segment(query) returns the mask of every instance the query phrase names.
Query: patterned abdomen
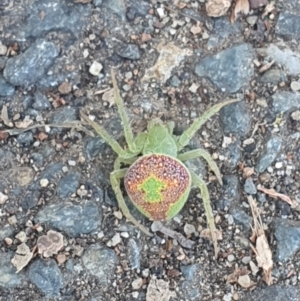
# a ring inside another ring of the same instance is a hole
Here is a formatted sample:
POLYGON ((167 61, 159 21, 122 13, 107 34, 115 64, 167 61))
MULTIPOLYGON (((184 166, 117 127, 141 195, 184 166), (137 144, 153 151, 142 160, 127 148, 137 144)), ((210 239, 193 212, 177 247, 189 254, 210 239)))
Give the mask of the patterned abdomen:
POLYGON ((138 209, 146 216, 154 220, 164 220, 169 219, 176 215, 182 208, 188 196, 191 185, 191 177, 187 168, 178 159, 162 154, 153 154, 149 155, 144 155, 131 165, 126 174, 124 180, 126 190, 131 200, 138 209))

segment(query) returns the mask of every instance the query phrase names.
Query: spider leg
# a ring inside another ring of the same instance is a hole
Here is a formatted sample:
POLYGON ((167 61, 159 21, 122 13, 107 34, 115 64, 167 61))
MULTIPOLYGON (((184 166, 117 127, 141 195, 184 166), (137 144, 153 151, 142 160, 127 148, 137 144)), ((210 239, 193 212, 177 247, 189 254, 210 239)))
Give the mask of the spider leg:
POLYGON ((134 140, 133 134, 128 117, 125 110, 124 103, 120 95, 113 69, 111 69, 111 75, 113 86, 115 103, 116 103, 121 120, 123 125, 125 138, 128 146, 129 150, 133 152, 136 150, 136 146, 134 140))
POLYGON ((217 165, 211 157, 209 153, 206 151, 202 149, 195 149, 197 150, 193 150, 180 154, 179 154, 177 158, 182 161, 185 161, 199 157, 201 157, 206 160, 206 161, 211 169, 215 174, 221 186, 223 184, 221 174, 219 169, 217 165))
POLYGON ((177 143, 178 149, 178 151, 182 150, 189 142, 195 134, 207 120, 215 114, 224 106, 233 103, 240 101, 237 99, 231 99, 215 105, 213 106, 202 114, 202 115, 195 119, 191 126, 186 130, 185 130, 179 138, 177 143))
POLYGON ((216 228, 214 220, 213 212, 210 203, 210 201, 208 189, 204 181, 198 176, 193 172, 190 172, 191 174, 193 184, 199 188, 200 190, 203 201, 205 212, 206 217, 207 219, 207 223, 209 227, 211 233, 212 241, 214 246, 215 258, 216 260, 219 251, 218 242, 217 244, 216 228))
POLYGON ((124 178, 125 175, 128 169, 126 167, 125 169, 121 169, 113 171, 110 175, 110 179, 112 187, 115 193, 118 203, 119 207, 126 218, 131 222, 138 228, 147 235, 149 236, 153 236, 154 235, 150 233, 148 229, 138 222, 131 214, 127 206, 123 197, 122 192, 120 188, 120 179, 124 178))
POLYGON ((115 152, 120 156, 121 155, 125 152, 124 151, 117 141, 111 137, 107 131, 104 128, 93 121, 86 115, 81 111, 80 112, 80 116, 91 126, 92 126, 99 136, 108 144, 109 144, 114 151, 115 152))
POLYGON ((117 157, 114 162, 114 170, 118 170, 121 169, 121 163, 123 163, 129 165, 133 164, 138 158, 139 157, 134 157, 126 159, 125 159, 118 157, 117 157))

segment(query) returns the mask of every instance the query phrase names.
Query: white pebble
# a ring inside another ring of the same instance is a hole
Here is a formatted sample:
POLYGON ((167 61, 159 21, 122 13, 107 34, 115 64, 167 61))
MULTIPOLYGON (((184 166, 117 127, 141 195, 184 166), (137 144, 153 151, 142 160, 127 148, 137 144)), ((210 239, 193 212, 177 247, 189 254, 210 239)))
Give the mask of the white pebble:
POLYGON ((4 204, 7 199, 8 199, 8 196, 3 194, 4 193, 0 192, 0 204, 4 204))
POLYGON ((47 179, 41 179, 40 182, 41 187, 47 187, 49 183, 49 180, 47 179))
POLYGON ((116 233, 111 240, 111 244, 113 247, 117 245, 122 242, 122 241, 121 237, 119 233, 116 233))
POLYGON ((196 232, 195 226, 191 224, 187 224, 187 222, 184 226, 184 231, 186 235, 190 235, 196 232))
POLYGON ((143 284, 143 279, 140 277, 136 279, 132 282, 132 287, 135 291, 136 290, 140 289, 143 284))
POLYGON ((277 169, 281 169, 283 167, 283 163, 281 162, 276 162, 275 167, 277 169))
POLYGON ((0 44, 0 55, 2 55, 2 56, 6 54, 7 52, 7 47, 4 45, 0 44))
POLYGON ((230 254, 229 256, 228 254, 227 260, 230 262, 234 261, 235 259, 234 255, 230 254))
POLYGON ((294 91, 299 91, 300 89, 300 82, 294 81, 293 81, 290 86, 293 92, 294 91))
POLYGON ((73 160, 68 160, 69 167, 70 166, 76 166, 76 162, 73 160))
POLYGON ((90 67, 89 70, 90 74, 95 75, 93 76, 98 76, 103 68, 102 64, 96 61, 94 61, 90 67))
POLYGON ((121 236, 124 238, 128 238, 129 237, 129 233, 127 232, 121 232, 121 236))

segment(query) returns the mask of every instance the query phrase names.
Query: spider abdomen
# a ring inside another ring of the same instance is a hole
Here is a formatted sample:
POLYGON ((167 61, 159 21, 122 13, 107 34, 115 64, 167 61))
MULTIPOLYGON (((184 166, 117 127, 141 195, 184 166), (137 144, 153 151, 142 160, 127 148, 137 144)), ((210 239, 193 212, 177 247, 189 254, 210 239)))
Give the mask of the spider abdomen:
POLYGON ((140 158, 130 166, 125 176, 124 181, 125 187, 129 197, 135 206, 146 216, 154 220, 164 220, 172 218, 181 210, 189 195, 191 184, 191 177, 189 171, 180 161, 173 157, 162 154, 151 154, 149 155, 145 155, 140 158))

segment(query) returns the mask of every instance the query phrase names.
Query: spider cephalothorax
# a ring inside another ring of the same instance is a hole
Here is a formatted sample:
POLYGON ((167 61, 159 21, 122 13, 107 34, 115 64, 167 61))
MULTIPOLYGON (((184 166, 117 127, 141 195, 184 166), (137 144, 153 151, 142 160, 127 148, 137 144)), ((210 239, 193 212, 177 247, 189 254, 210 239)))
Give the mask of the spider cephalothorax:
POLYGON ((123 124, 125 137, 128 147, 123 149, 118 142, 109 135, 104 128, 91 120, 81 111, 82 118, 95 129, 98 134, 107 142, 118 155, 114 165, 114 170, 111 174, 110 180, 121 210, 126 217, 141 230, 148 235, 152 235, 147 228, 140 224, 131 214, 124 200, 120 186, 120 180, 124 178, 125 187, 131 201, 144 215, 153 220, 166 220, 175 216, 183 207, 188 197, 192 183, 200 189, 207 219, 216 255, 218 251, 215 225, 207 187, 204 181, 197 175, 186 167, 183 162, 198 157, 205 159, 216 176, 220 184, 222 184, 220 171, 207 151, 200 149, 183 152, 184 147, 188 145, 189 141, 205 122, 225 105, 233 103, 238 100, 229 100, 213 106, 201 116, 195 119, 191 126, 179 136, 173 135, 174 122, 164 123, 159 119, 155 119, 149 122, 146 132, 139 133, 134 137, 116 82, 113 71, 111 72, 114 91, 115 101, 123 124), (121 164, 129 165, 129 168, 120 168, 121 164))

